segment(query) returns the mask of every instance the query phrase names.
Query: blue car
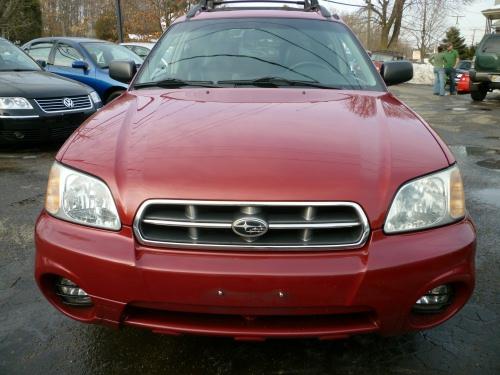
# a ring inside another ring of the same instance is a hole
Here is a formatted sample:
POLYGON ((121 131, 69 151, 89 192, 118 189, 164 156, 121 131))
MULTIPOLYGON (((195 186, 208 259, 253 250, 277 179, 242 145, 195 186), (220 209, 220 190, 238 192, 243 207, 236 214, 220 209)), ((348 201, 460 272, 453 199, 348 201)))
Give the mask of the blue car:
POLYGON ((127 89, 127 85, 113 79, 109 76, 109 65, 112 60, 133 60, 138 66, 144 61, 137 55, 125 47, 109 42, 95 39, 62 37, 48 37, 31 40, 21 48, 26 52, 43 67, 48 71, 86 84, 92 87, 100 96, 104 103, 108 103, 116 98, 127 89))

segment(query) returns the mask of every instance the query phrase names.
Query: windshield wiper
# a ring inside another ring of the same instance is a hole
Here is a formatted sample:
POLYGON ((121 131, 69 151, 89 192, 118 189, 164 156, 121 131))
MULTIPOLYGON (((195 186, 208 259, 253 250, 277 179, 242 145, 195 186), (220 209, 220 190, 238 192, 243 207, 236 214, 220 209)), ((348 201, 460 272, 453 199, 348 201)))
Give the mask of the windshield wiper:
POLYGON ((227 80, 219 81, 216 83, 221 84, 248 85, 262 87, 288 87, 292 86, 299 87, 310 87, 326 89, 341 89, 341 87, 330 85, 319 83, 321 82, 314 81, 292 80, 280 77, 263 77, 258 79, 248 80, 227 80))
POLYGON ((167 79, 154 82, 138 83, 134 85, 134 88, 160 87, 163 88, 178 88, 187 86, 202 87, 209 87, 211 88, 220 87, 219 85, 215 85, 212 81, 186 81, 178 79, 173 78, 171 79, 167 79))
POLYGON ((40 71, 36 69, 22 69, 16 68, 18 69, 0 69, 0 71, 4 71, 17 72, 23 72, 36 71, 40 71))

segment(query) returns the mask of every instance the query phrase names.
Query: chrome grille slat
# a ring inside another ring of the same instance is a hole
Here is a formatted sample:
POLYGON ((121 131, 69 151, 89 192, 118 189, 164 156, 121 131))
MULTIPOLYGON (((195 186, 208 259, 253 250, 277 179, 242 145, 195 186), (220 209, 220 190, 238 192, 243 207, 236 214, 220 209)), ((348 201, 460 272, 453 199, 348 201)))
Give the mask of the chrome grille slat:
MULTIPOLYGON (((346 222, 342 223, 269 223, 269 229, 321 229, 346 228, 360 226, 362 222, 346 222)), ((145 219, 141 222, 148 224, 163 226, 172 226, 194 228, 232 228, 232 222, 194 222, 171 220, 145 219)))
POLYGON ((360 248, 365 244, 370 230, 366 216, 360 206, 351 202, 249 202, 170 200, 153 199, 143 203, 137 212, 134 222, 134 233, 139 243, 150 246, 174 248, 204 248, 212 250, 234 250, 238 249, 261 250, 335 250, 360 248), (249 238, 233 231, 233 221, 244 218, 265 220, 269 230, 261 236, 249 238))
MULTIPOLYGON (((185 213, 186 217, 192 220, 196 220, 196 207, 193 205, 187 205, 186 208, 185 213)), ((198 238, 198 230, 196 224, 198 223, 190 222, 191 226, 189 228, 189 236, 191 240, 196 241, 198 238)))
MULTIPOLYGON (((315 211, 314 207, 310 206, 309 206, 304 209, 304 213, 303 216, 306 221, 312 221, 314 217, 315 213, 315 211)), ((302 236, 301 238, 303 242, 309 242, 312 238, 312 233, 313 233, 310 227, 305 226, 303 230, 302 236)))
POLYGON ((35 99, 35 101, 42 111, 46 113, 57 113, 72 112, 93 109, 93 104, 89 96, 71 96, 69 97, 65 97, 46 99, 35 99), (69 108, 63 103, 66 98, 73 100, 73 107, 69 108))

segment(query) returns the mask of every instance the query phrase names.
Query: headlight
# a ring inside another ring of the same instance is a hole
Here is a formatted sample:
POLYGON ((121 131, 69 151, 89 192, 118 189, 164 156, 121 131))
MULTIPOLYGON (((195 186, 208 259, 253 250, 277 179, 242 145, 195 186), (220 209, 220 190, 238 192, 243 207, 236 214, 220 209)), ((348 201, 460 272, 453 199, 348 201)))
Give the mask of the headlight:
POLYGON ((112 195, 108 187, 103 182, 96 178, 80 172, 68 168, 56 162, 54 163, 50 172, 45 205, 45 209, 52 215, 61 219, 89 226, 107 229, 118 230, 121 228, 121 224, 112 195))
POLYGON ((389 233, 404 232, 434 227, 439 226, 459 220, 465 216, 465 208, 463 184, 459 170, 456 165, 446 170, 414 180, 402 186, 397 193, 389 211, 384 227, 384 232, 389 233))
POLYGON ((94 91, 93 91, 89 94, 94 104, 98 104, 102 103, 101 99, 98 93, 94 91))
POLYGON ((33 109, 32 105, 31 105, 27 99, 19 97, 0 97, 0 109, 7 110, 26 110, 33 109))

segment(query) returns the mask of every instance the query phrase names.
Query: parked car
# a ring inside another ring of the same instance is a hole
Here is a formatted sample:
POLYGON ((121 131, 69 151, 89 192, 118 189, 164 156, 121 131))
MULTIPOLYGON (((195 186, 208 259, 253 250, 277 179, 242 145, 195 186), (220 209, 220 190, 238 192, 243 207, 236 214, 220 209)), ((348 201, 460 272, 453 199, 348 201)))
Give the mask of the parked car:
POLYGON ((472 60, 461 60, 458 65, 456 71, 456 76, 455 80, 458 94, 465 94, 470 92, 470 80, 469 71, 472 65, 472 60))
POLYGON ((474 101, 482 101, 486 98, 487 93, 495 89, 500 89, 500 34, 486 34, 477 47, 473 62, 473 66, 470 72, 470 86, 471 96, 474 101))
POLYGON ((125 43, 121 43, 122 46, 124 46, 142 58, 145 59, 150 52, 153 48, 155 44, 156 43, 135 42, 127 42, 125 43))
POLYGON ((400 61, 404 60, 404 55, 403 57, 400 53, 393 51, 373 51, 375 52, 371 52, 370 56, 377 70, 380 71, 380 69, 384 62, 395 61, 400 61))
POLYGON ((87 118, 102 106, 100 97, 94 90, 85 85, 44 71, 25 53, 5 39, 0 38, 0 144, 15 143, 28 143, 64 140, 87 118))
POLYGON ((143 60, 127 48, 105 41, 94 39, 80 38, 50 37, 36 39, 29 42, 22 47, 30 56, 44 66, 47 71, 82 82, 94 88, 105 103, 114 100, 126 90, 127 85, 112 79, 109 75, 109 65, 111 61, 118 59, 125 59, 134 61, 139 66, 143 60))
POLYGON ((343 22, 313 0, 300 9, 260 8, 248 3, 235 4, 230 12, 204 1, 173 23, 137 73, 134 61, 112 61, 109 72, 114 79, 132 82, 128 91, 81 128, 58 154, 50 173, 46 205, 36 224, 36 256, 35 277, 44 296, 61 312, 81 322, 146 328, 158 333, 177 335, 183 333, 228 336, 243 340, 298 337, 341 338, 355 334, 375 332, 386 335, 431 328, 454 316, 470 298, 474 285, 475 229, 465 209, 463 186, 456 160, 444 143, 425 121, 389 92, 386 86, 411 80, 414 71, 409 61, 385 61, 379 75, 357 38, 343 22))

